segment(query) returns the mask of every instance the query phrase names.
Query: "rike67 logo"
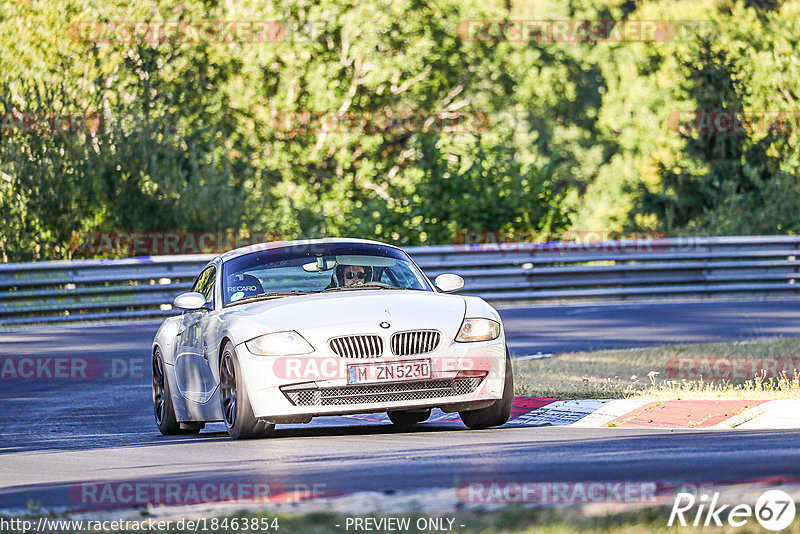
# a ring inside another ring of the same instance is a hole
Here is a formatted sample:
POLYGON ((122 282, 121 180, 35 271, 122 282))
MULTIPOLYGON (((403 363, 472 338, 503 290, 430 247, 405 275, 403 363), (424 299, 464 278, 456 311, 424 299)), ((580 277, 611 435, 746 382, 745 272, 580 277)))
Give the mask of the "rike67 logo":
POLYGON ((714 526, 722 527, 726 521, 731 527, 742 527, 747 525, 754 517, 763 528, 773 531, 780 531, 785 529, 793 522, 796 512, 795 502, 789 494, 780 490, 768 490, 758 498, 754 508, 747 504, 740 504, 733 506, 729 504, 719 504, 720 493, 716 492, 712 495, 706 494, 694 495, 690 493, 678 493, 672 508, 668 522, 668 526, 679 525, 684 527, 688 525, 705 527, 714 526))

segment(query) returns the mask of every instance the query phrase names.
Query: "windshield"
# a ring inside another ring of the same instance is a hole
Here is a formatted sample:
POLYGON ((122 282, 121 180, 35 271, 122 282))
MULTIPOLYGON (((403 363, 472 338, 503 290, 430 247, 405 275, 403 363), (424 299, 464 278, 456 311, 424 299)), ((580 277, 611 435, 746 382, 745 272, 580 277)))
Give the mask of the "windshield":
POLYGON ((223 298, 225 306, 249 299, 261 297, 282 296, 287 294, 368 289, 401 289, 427 291, 433 291, 424 276, 405 253, 398 249, 381 245, 344 243, 340 244, 314 244, 298 245, 252 253, 225 262, 223 269, 223 298))

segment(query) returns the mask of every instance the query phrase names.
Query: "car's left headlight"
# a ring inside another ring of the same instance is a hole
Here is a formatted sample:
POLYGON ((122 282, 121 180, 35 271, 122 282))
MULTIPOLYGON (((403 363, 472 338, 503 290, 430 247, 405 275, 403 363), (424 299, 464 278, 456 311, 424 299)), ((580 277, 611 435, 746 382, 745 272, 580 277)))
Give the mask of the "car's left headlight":
POLYGON ((466 318, 463 322, 455 341, 460 342, 473 342, 494 340, 500 336, 501 328, 499 322, 484 318, 466 318))
POLYGON ((308 354, 315 350, 300 334, 294 331, 281 332, 263 335, 248 341, 245 344, 248 350, 254 354, 269 356, 282 356, 308 354))

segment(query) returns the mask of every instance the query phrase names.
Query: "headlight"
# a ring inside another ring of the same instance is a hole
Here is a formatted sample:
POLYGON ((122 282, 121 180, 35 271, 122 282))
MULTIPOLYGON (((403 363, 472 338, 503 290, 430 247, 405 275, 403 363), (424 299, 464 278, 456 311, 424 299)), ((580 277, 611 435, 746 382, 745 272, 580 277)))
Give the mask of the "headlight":
POLYGON ((287 331, 263 335, 246 342, 246 346, 251 353, 260 355, 273 356, 298 355, 311 353, 315 350, 301 335, 294 331, 287 331))
POLYGON ((493 320, 482 318, 473 318, 464 320, 455 341, 460 342, 468 342, 487 341, 499 338, 501 329, 500 324, 493 320))

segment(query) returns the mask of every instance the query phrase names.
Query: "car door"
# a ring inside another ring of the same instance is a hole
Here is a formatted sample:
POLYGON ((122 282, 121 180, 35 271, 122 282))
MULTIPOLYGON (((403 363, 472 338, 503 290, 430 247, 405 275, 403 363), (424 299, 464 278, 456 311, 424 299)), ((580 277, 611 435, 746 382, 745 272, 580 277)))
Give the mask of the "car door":
POLYGON ((198 403, 205 403, 210 400, 217 386, 216 380, 210 366, 206 333, 209 323, 215 318, 214 301, 216 277, 216 266, 211 265, 198 276, 192 290, 205 295, 208 309, 203 309, 184 312, 178 335, 177 354, 175 362, 176 377, 179 391, 186 399, 198 403))

